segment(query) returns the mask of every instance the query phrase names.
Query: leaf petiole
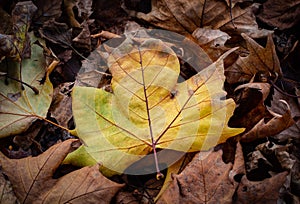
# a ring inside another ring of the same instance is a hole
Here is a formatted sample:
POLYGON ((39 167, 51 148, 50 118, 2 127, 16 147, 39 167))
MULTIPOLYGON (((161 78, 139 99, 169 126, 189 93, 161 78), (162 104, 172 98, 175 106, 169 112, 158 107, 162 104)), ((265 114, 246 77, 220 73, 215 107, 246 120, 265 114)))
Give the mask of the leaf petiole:
MULTIPOLYGON (((1 75, 1 76, 5 76, 5 77, 18 82, 22 84, 20 85, 24 85, 28 87, 37 95, 39 94, 39 90, 35 87, 25 82, 23 82, 23 81, 10 76, 6 73, 6 74, 1 75)), ((22 89, 24 90, 23 87, 22 89)))

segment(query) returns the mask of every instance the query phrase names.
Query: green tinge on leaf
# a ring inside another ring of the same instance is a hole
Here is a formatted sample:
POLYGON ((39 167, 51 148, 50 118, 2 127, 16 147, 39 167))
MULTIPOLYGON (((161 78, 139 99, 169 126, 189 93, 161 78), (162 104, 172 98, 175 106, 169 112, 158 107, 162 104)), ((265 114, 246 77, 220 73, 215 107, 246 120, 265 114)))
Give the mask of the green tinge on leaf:
POLYGON ((233 100, 222 100, 226 94, 222 89, 225 78, 223 72, 223 60, 231 51, 226 53, 217 61, 190 79, 181 83, 177 83, 180 70, 179 62, 174 52, 159 40, 150 39, 131 49, 130 53, 120 52, 129 46, 126 42, 115 52, 113 52, 109 60, 110 68, 113 77, 112 82, 113 94, 100 89, 88 87, 74 87, 72 96, 73 102, 73 112, 78 136, 83 140, 85 145, 73 152, 66 158, 65 163, 92 165, 96 162, 102 165, 102 173, 108 176, 118 173, 122 173, 128 166, 149 154, 154 148, 169 149, 186 152, 206 150, 243 131, 243 128, 228 128, 227 123, 235 107, 233 100), (85 161, 89 156, 95 160, 88 159, 91 163, 85 161), (171 92, 175 92, 174 97, 171 97, 171 92))
MULTIPOLYGON (((20 83, 8 78, 8 85, 5 84, 5 75, 0 78, 1 89, 0 87, 0 138, 20 133, 26 130, 30 124, 38 118, 45 118, 52 99, 53 87, 45 71, 46 69, 46 63, 42 48, 36 44, 31 44, 32 52, 31 59, 24 59, 22 62, 22 81, 23 81, 35 87, 39 90, 39 94, 35 94, 31 89, 24 85, 25 90, 22 90, 20 83), (44 83, 39 82, 45 78, 44 83)), ((8 72, 9 76, 20 80, 19 72, 20 66, 19 62, 10 61, 3 61, 0 65, 1 72, 8 72)), ((31 37, 31 42, 37 41, 32 32, 31 37)))

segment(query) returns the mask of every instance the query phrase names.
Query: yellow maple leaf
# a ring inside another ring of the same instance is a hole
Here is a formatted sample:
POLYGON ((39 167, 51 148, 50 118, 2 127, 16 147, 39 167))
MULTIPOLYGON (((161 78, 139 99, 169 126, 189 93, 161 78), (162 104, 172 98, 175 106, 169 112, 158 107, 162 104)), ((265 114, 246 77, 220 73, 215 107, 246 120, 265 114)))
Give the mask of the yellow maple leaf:
MULTIPOLYGON (((122 173, 133 163, 144 157, 150 157, 159 163, 159 157, 156 153, 156 149, 163 149, 158 154, 163 155, 165 149, 187 152, 206 150, 218 144, 226 141, 226 139, 242 132, 243 128, 228 128, 227 123, 233 112, 236 103, 231 99, 224 100, 226 93, 222 88, 225 78, 223 72, 223 60, 231 51, 225 53, 222 57, 200 72, 186 81, 178 83, 178 79, 180 71, 180 65, 177 57, 171 48, 158 39, 146 39, 141 42, 134 42, 128 38, 118 48, 113 51, 108 59, 108 63, 112 78, 111 83, 113 94, 102 89, 87 87, 75 87, 72 94, 73 102, 73 112, 78 136, 83 140, 85 145, 81 147, 67 157, 65 162, 77 165, 90 165, 96 163, 102 164, 102 172, 109 177, 115 173, 122 173)), ((171 158, 168 165, 180 158, 171 158)), ((151 170, 159 172, 159 165, 151 170)), ((129 174, 138 172, 125 172, 129 174)))

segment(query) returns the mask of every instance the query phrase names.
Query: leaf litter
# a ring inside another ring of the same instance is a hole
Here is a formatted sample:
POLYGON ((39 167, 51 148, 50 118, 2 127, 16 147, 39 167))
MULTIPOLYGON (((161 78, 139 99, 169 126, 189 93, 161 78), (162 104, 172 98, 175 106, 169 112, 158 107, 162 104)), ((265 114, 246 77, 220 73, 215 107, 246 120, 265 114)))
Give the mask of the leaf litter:
MULTIPOLYGON (((49 76, 54 88, 65 82, 74 81, 74 77, 84 61, 86 67, 92 62, 96 68, 99 63, 99 55, 83 60, 93 50, 100 44, 106 42, 105 36, 90 39, 89 35, 104 32, 120 35, 126 30, 126 24, 131 16, 136 17, 131 19, 146 27, 156 26, 172 31, 176 30, 198 44, 190 51, 181 49, 189 42, 183 39, 182 44, 172 44, 177 38, 169 39, 166 44, 171 47, 179 59, 181 73, 184 80, 188 80, 216 60, 228 50, 236 46, 241 47, 226 58, 224 64, 226 76, 224 88, 233 99, 238 104, 228 125, 238 128, 246 128, 245 132, 216 147, 219 151, 210 150, 207 154, 208 160, 203 160, 201 167, 208 168, 204 163, 217 158, 219 164, 231 167, 228 176, 232 187, 227 198, 228 203, 263 202, 278 202, 295 203, 299 202, 299 126, 299 103, 294 96, 299 85, 297 78, 297 56, 298 50, 296 25, 298 12, 288 12, 299 8, 297 1, 285 2, 280 0, 255 3, 248 1, 214 1, 187 2, 183 0, 175 3, 163 1, 143 2, 126 0, 125 6, 114 0, 108 3, 79 0, 70 2, 66 1, 35 1, 36 12, 28 23, 35 34, 49 32, 44 37, 54 56, 58 56, 61 60, 49 76), (187 59, 197 59, 198 64, 192 67, 181 60, 183 55, 187 59), (68 33, 67 42, 54 36, 65 36, 60 28, 64 22, 64 28, 68 33), (67 13, 63 6, 65 2, 70 9, 67 13), (52 26, 43 28, 41 24, 52 25, 48 22, 54 22, 52 26), (48 28, 57 31, 53 36, 48 28), (278 26, 279 30, 267 30, 278 26), (199 12, 191 13, 195 7, 199 12), (220 155, 227 160, 224 164, 220 155), (241 146, 235 144, 241 139, 241 146), (287 125, 282 125, 281 121, 285 121, 287 125), (291 10, 286 13, 288 6, 291 10), (271 32, 273 35, 266 38, 271 32)), ((222 177, 223 184, 213 188, 214 195, 207 194, 196 195, 201 190, 214 185, 214 179, 203 188, 199 185, 183 185, 188 191, 183 191, 187 196, 183 198, 176 193, 168 194, 176 186, 169 186, 189 171, 196 177, 203 176, 208 177, 210 173, 194 175, 199 169, 192 167, 195 158, 186 168, 182 160, 163 171, 167 178, 163 186, 163 181, 155 182, 155 173, 136 177, 127 177, 113 176, 111 185, 115 186, 114 191, 107 199, 114 203, 152 203, 175 198, 184 199, 188 202, 203 200, 209 202, 216 198, 221 202, 226 196, 218 197, 228 178, 222 177), (134 178, 140 181, 132 186, 134 178), (158 189, 163 189, 157 198, 158 189), (118 184, 126 182, 126 186, 118 184)), ((26 157, 31 154, 36 156, 36 148, 44 150, 55 144, 58 139, 65 140, 70 136, 61 136, 62 132, 48 125, 39 127, 34 131, 25 131, 30 126, 31 122, 18 131, 18 135, 12 132, 0 140, 1 151, 17 161, 21 161, 20 157, 26 157)), ((70 129, 77 128, 76 117, 74 125, 68 106, 61 105, 70 99, 65 98, 59 103, 61 96, 55 99, 58 92, 55 92, 52 107, 48 110, 51 99, 40 117, 62 125, 70 129), (68 115, 65 119, 59 115, 60 111, 68 115)), ((13 40, 12 23, 9 19, 15 6, 14 2, 2 1, 0 5, 0 14, 5 20, 0 30, 5 43, 9 39, 13 40)), ((111 76, 109 72, 104 78, 100 71, 95 72, 100 80, 91 72, 88 76, 93 87, 101 88, 112 93, 111 76)), ((55 191, 64 188, 64 184, 74 180, 71 172, 54 181, 62 180, 51 189, 55 191)), ((135 162, 128 168, 137 171, 147 163, 153 170, 155 165, 152 157, 139 163, 135 162)), ((21 91, 8 92, 7 97, 16 104, 23 96, 21 91)), ((86 167, 77 175, 82 178, 91 171, 97 175, 99 166, 95 165, 92 170, 86 167)), ((8 190, 4 190, 1 199, 9 197, 13 203, 16 198, 8 190)), ((93 198, 104 199, 104 195, 91 193, 89 203, 94 203, 93 198)), ((9 80, 9 85, 1 86, 1 90, 5 90, 13 84, 20 89, 19 83, 9 80)), ((19 33, 23 42, 28 43, 27 31, 19 33)), ((1 79, 4 85, 7 70, 1 70, 1 79)), ((16 52, 4 43, 1 47, 1 51, 6 50, 16 52)), ((180 93, 171 89, 169 96, 176 98, 180 93)), ((9 176, 0 181, 6 186, 8 180, 14 185, 9 176)), ((22 75, 27 75, 29 69, 23 66, 22 75)), ((1 156, 0 161, 2 168, 7 159, 1 156)), ((164 158, 163 151, 157 151, 162 162, 164 158)), ((26 86, 25 93, 35 94, 26 86)), ((166 157, 179 153, 174 151, 165 155, 166 157)), ((84 162, 91 164, 96 162, 92 159, 84 162)), ((22 78, 22 81, 30 84, 30 80, 22 78)), ((19 77, 17 67, 13 72, 19 77)), ((14 186, 14 195, 19 193, 14 186)), ((31 49, 36 45, 31 42, 31 49)), ((50 196, 51 200, 59 198, 50 196)), ((224 171, 220 168, 217 174, 224 171)), ((61 172, 60 167, 55 172, 61 172)), ((213 168, 219 169, 212 163, 213 168)), ((3 174, 10 175, 4 170, 3 174)), ((43 124, 37 121, 36 125, 43 124)), ((94 179, 87 182, 93 183, 94 179)), ((14 107, 11 111, 17 111, 14 107)), ((30 52, 24 50, 25 54, 30 52)))

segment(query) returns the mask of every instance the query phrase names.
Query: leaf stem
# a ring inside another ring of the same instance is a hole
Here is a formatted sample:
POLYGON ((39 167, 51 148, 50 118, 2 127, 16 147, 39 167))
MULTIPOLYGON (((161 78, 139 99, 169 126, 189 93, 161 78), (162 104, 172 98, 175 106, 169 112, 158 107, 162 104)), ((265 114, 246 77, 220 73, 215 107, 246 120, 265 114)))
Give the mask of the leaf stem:
POLYGON ((7 74, 3 75, 1 75, 7 77, 8 78, 18 82, 21 83, 21 84, 26 86, 30 88, 31 90, 32 88, 32 90, 35 94, 39 94, 39 91, 36 87, 32 86, 29 84, 25 82, 23 82, 23 81, 16 78, 12 77, 7 74))

